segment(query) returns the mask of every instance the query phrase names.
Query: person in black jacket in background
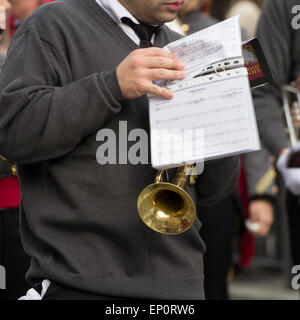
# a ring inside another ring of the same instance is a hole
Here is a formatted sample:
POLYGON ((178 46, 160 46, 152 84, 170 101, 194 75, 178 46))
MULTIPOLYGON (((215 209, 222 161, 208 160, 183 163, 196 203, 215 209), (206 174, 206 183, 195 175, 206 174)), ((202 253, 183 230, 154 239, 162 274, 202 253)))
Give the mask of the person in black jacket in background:
MULTIPOLYGON (((290 145, 286 133, 282 116, 282 86, 291 83, 300 90, 300 0, 265 0, 263 7, 262 14, 258 27, 257 34, 273 73, 274 77, 274 84, 257 89, 254 93, 254 102, 260 136, 262 141, 268 150, 277 159, 277 166, 282 175, 288 190, 287 197, 287 204, 289 220, 291 245, 294 264, 300 264, 300 240, 299 236, 300 222, 300 209, 299 205, 300 185, 299 169, 291 169, 287 168, 287 160, 295 148, 290 149, 290 145)), ((299 148, 299 144, 295 149, 299 148)))

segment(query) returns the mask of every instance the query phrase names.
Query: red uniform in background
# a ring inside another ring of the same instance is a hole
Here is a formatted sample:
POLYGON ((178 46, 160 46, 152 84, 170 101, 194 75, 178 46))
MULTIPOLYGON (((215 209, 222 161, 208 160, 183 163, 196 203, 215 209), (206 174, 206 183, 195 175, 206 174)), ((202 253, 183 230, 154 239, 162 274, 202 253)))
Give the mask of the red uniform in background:
POLYGON ((19 207, 20 201, 20 190, 19 186, 18 179, 17 177, 10 177, 6 178, 0 178, 0 209, 13 208, 19 207))

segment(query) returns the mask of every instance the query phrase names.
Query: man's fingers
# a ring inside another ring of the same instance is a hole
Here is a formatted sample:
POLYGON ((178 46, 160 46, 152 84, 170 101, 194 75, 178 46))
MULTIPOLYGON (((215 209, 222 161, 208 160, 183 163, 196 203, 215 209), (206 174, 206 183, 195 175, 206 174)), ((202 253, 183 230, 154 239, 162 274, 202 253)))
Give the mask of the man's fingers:
POLYGON ((152 57, 147 57, 144 61, 144 67, 149 68, 161 68, 175 70, 184 70, 185 66, 184 63, 180 62, 178 59, 174 58, 158 56, 153 56, 155 57, 150 56, 152 57))
POLYGON ((174 96, 173 92, 165 88, 162 88, 153 84, 152 80, 177 80, 185 78, 184 65, 175 56, 159 48, 151 47, 153 48, 138 49, 132 52, 121 62, 117 68, 117 77, 121 91, 124 97, 128 99, 134 99, 146 93, 149 93, 169 99, 174 96))
POLYGON ((176 57, 172 54, 160 48, 156 47, 149 47, 151 48, 147 48, 137 49, 136 52, 138 52, 144 55, 145 56, 154 56, 152 57, 158 56, 165 57, 174 58, 176 57))
POLYGON ((153 84, 150 82, 145 88, 146 93, 153 94, 157 96, 159 96, 163 97, 167 99, 170 99, 174 97, 174 93, 172 91, 165 88, 163 88, 153 84))
POLYGON ((148 73, 150 80, 175 80, 184 79, 185 77, 185 72, 183 71, 178 71, 163 69, 152 69, 148 71, 148 73))

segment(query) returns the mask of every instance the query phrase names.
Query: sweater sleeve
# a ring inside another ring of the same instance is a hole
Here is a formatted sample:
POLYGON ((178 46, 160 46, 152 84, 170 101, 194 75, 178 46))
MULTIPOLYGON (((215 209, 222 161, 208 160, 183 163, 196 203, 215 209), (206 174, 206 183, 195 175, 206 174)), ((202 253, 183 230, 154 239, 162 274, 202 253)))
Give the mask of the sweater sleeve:
POLYGON ((84 138, 101 128, 109 118, 120 112, 121 108, 120 102, 123 98, 118 83, 115 70, 91 74, 76 81, 61 81, 64 74, 71 74, 70 68, 64 60, 60 58, 56 49, 48 42, 40 37, 36 29, 30 28, 16 36, 10 47, 0 80, 0 154, 9 159, 19 164, 25 164, 38 162, 62 156, 68 153, 84 138))
POLYGON ((289 14, 286 1, 278 0, 265 0, 261 18, 258 27, 257 33, 273 73, 274 77, 274 84, 253 90, 254 101, 259 131, 262 141, 268 150, 270 152, 277 157, 282 149, 288 146, 288 141, 285 132, 280 107, 282 103, 281 90, 282 85, 289 83, 290 79, 291 59, 291 42, 292 37, 289 14))
POLYGON ((198 198, 199 204, 208 206, 213 205, 218 202, 224 199, 231 194, 234 190, 236 188, 240 173, 240 162, 239 157, 235 156, 216 160, 209 161, 205 162, 204 170, 202 174, 198 177, 197 182, 198 198))

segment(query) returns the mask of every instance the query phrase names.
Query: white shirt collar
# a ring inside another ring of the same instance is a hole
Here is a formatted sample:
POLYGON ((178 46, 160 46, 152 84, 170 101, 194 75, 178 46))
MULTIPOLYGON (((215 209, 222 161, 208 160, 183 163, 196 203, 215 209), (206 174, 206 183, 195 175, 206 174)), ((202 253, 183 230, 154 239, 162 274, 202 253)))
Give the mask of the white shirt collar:
POLYGON ((139 24, 138 20, 122 5, 120 4, 118 0, 96 0, 96 1, 106 12, 119 26, 121 23, 121 18, 123 17, 127 17, 131 19, 135 23, 139 24))
MULTIPOLYGON (((140 40, 139 38, 133 30, 132 28, 127 25, 123 23, 122 24, 121 18, 126 17, 130 18, 134 23, 139 24, 138 20, 117 0, 95 0, 102 8, 118 25, 138 46, 140 44, 140 40)), ((152 43, 153 44, 156 37, 154 33, 151 41, 152 43)))

